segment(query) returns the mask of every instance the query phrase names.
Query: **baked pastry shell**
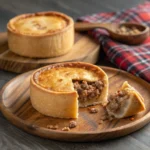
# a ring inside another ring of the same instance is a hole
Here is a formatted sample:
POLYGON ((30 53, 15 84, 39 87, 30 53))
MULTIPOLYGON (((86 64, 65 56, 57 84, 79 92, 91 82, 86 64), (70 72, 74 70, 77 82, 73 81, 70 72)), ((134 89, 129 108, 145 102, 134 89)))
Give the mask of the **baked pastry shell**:
MULTIPOLYGON (((76 91, 65 92, 61 92, 53 91, 46 89, 35 82, 35 74, 41 71, 42 70, 47 69, 49 66, 47 66, 42 68, 41 68, 34 72, 31 77, 30 92, 30 94, 31 102, 34 108, 41 113, 48 116, 63 118, 78 118, 78 113, 79 105, 81 106, 79 107, 85 107, 89 105, 87 102, 83 104, 78 102, 78 95, 76 91), (48 104, 49 102, 54 104, 53 105, 54 110, 50 110, 48 104), (44 106, 42 107, 46 109, 42 109, 37 106, 42 105, 44 106), (65 110, 65 113, 59 109, 59 106, 63 106, 60 108, 63 110, 65 110), (66 109, 67 110, 69 111, 67 113, 66 109), (68 103, 69 101, 69 105, 68 103)), ((104 77, 103 80, 106 87, 105 88, 101 94, 100 98, 94 103, 92 104, 94 105, 98 104, 102 104, 104 107, 107 103, 108 87, 108 79, 106 75, 100 68, 96 66, 93 68, 93 66, 93 65, 86 63, 75 62, 73 63, 62 63, 53 65, 49 65, 52 66, 57 66, 62 65, 65 67, 73 67, 71 66, 78 67, 78 66, 82 68, 85 67, 86 67, 87 70, 88 68, 93 71, 93 69, 96 71, 99 71, 101 77, 104 77)))
POLYGON ((121 111, 122 112, 116 113, 112 111, 106 106, 107 111, 110 116, 114 116, 116 118, 123 118, 135 115, 142 111, 146 109, 145 106, 143 97, 141 96, 139 92, 130 85, 129 85, 127 81, 125 81, 122 86, 120 90, 126 90, 129 96, 130 97, 126 100, 124 100, 124 106, 119 108, 121 111))
POLYGON ((74 22, 72 18, 62 13, 51 11, 49 12, 42 12, 31 14, 25 14, 17 16, 11 19, 7 25, 8 41, 8 45, 10 50, 15 53, 19 55, 34 58, 40 58, 55 57, 63 55, 69 52, 71 49, 74 43, 74 22), (66 27, 62 28, 63 29, 52 30, 51 32, 43 34, 36 34, 38 35, 32 34, 25 34, 18 31, 13 28, 12 27, 14 22, 22 18, 38 16, 46 16, 50 15, 62 17, 67 23, 66 27))
POLYGON ((128 107, 128 111, 124 114, 124 117, 126 117, 134 115, 146 109, 145 106, 143 97, 142 97, 138 91, 131 86, 129 85, 127 81, 125 81, 122 86, 122 89, 126 88, 128 89, 129 87, 129 91, 132 95, 131 99, 132 97, 132 99, 130 103, 130 107, 128 107))

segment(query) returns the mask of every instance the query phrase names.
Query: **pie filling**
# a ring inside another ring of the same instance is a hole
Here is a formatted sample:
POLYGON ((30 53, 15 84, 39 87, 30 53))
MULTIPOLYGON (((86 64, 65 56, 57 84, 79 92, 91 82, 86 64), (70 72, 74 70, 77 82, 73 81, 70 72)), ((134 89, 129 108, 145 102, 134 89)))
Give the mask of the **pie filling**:
POLYGON ((99 97, 104 86, 103 82, 99 80, 94 82, 90 82, 83 80, 73 80, 74 89, 77 91, 79 97, 78 98, 79 102, 83 102, 93 99, 97 99, 99 97))
POLYGON ((48 33, 53 32, 53 31, 61 29, 67 26, 67 22, 64 18, 57 16, 52 16, 54 15, 50 16, 51 15, 47 16, 33 16, 35 17, 30 16, 25 18, 21 18, 14 22, 13 26, 13 30, 14 29, 22 33, 27 34, 31 34, 31 33, 36 35, 48 33))
MULTIPOLYGON (((40 73, 37 78, 36 83, 37 83, 41 86, 45 88, 53 91, 62 92, 73 92, 75 90, 74 87, 73 82, 75 81, 84 80, 88 81, 89 84, 94 82, 98 80, 99 80, 99 78, 96 74, 95 72, 91 71, 81 68, 62 67, 60 68, 55 68, 48 70, 46 70, 40 73)), ((36 74, 35 77, 36 79, 36 74)), ((92 84, 91 85, 92 87, 92 84)))
POLYGON ((64 67, 60 68, 54 68, 40 73, 37 78, 36 82, 41 86, 47 89, 52 91, 63 92, 72 92, 77 91, 78 97, 79 102, 83 102, 83 103, 89 100, 97 100, 100 96, 104 87, 104 83, 103 82, 95 73, 95 72, 87 70, 82 68, 77 68, 64 67))
POLYGON ((107 110, 108 109, 112 112, 116 113, 119 112, 120 108, 123 108, 121 107, 124 103, 123 102, 129 98, 129 96, 127 92, 127 91, 124 90, 120 91, 121 90, 118 91, 114 94, 110 95, 108 100, 109 102, 107 106, 107 110))

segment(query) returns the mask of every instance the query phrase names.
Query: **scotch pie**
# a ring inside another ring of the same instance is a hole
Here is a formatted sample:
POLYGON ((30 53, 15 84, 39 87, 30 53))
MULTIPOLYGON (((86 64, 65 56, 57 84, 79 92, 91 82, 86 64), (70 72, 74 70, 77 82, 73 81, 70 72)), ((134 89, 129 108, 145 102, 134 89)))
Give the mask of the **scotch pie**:
POLYGON ((79 107, 86 107, 92 105, 100 104, 104 106, 107 104, 108 86, 108 78, 105 72, 99 67, 88 63, 78 62, 69 62, 67 63, 63 63, 51 65, 41 68, 34 72, 31 77, 30 92, 31 103, 36 110, 45 115, 54 117, 63 118, 78 118, 79 107))
POLYGON ((72 18, 62 13, 58 12, 38 12, 40 13, 26 14, 20 15, 13 18, 9 21, 7 25, 8 35, 8 41, 9 49, 13 52, 17 54, 22 56, 38 58, 55 57, 66 54, 66 53, 70 51, 74 43, 74 22, 72 18))

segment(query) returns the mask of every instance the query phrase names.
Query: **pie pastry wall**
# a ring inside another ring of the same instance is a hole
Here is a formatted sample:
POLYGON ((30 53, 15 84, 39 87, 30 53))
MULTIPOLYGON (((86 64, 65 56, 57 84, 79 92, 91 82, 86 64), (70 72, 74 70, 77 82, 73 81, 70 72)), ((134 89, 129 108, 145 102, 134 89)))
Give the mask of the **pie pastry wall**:
POLYGON ((55 57, 63 55, 70 51, 74 43, 74 22, 72 18, 64 14, 57 12, 40 12, 42 13, 34 14, 26 14, 15 17, 9 21, 8 26, 7 24, 8 36, 8 41, 9 49, 13 52, 19 55, 34 58, 38 58, 55 57), (13 26, 16 21, 25 17, 33 17, 37 15, 41 15, 40 16, 44 15, 57 17, 58 16, 62 17, 65 21, 66 19, 67 24, 66 26, 61 28, 62 29, 57 29, 51 32, 43 34, 39 34, 35 35, 31 30, 31 34, 25 34, 20 31, 17 29, 14 30, 13 26))

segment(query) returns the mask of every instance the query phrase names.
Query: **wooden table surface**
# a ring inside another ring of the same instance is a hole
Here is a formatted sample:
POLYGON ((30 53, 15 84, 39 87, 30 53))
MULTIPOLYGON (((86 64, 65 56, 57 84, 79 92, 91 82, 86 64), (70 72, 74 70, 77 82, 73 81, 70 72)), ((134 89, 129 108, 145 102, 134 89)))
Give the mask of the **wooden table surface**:
MULTIPOLYGON (((70 143, 54 141, 40 138, 26 133, 12 125, 5 119, 0 112, 0 150, 41 150, 39 149, 46 150, 71 150, 69 149, 76 150, 96 150, 100 149, 105 150, 127 150, 125 149, 134 150, 150 150, 150 124, 149 124, 140 130, 134 133, 127 136, 112 140, 105 141, 101 142, 91 143, 70 143)), ((33 12, 52 10, 59 11, 63 12, 71 16, 75 19, 80 16, 93 13, 100 12, 113 11, 117 11, 135 6, 136 5, 145 1, 146 0, 103 0, 105 1, 99 0, 42 0, 23 0, 25 1, 17 0, 0 0, 0 32, 6 31, 6 25, 9 19, 19 14, 33 12)), ((17 75, 17 74, 0 70, 0 89, 7 82, 11 79, 17 75)), ((100 60, 98 64, 102 65, 113 66, 110 64, 100 60)))

